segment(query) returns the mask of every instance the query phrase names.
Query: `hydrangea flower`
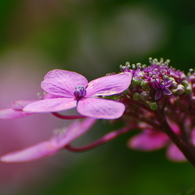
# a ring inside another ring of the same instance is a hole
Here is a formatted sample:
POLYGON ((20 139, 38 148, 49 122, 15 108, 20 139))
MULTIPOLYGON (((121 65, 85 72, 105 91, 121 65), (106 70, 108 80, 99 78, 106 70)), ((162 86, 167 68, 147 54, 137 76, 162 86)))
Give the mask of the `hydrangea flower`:
POLYGON ((53 155, 63 148, 68 144, 77 138, 82 135, 95 123, 96 119, 90 118, 86 118, 88 119, 85 119, 81 122, 77 120, 75 121, 69 126, 58 130, 59 132, 50 139, 47 141, 42 142, 33 146, 15 152, 9 153, 1 157, 0 156, 0 161, 5 162, 23 162, 30 161, 43 157, 51 155, 53 155))
POLYGON ((130 131, 134 129, 140 129, 141 133, 132 137, 128 142, 129 147, 137 150, 150 151, 159 149, 163 147, 167 146, 167 155, 169 159, 176 161, 184 161, 187 159, 195 168, 195 121, 195 70, 191 69, 186 76, 183 71, 177 70, 169 66, 169 60, 160 60, 149 58, 150 66, 142 65, 141 63, 133 64, 128 63, 124 66, 120 65, 121 73, 117 74, 112 74, 94 80, 90 82, 83 76, 77 73, 69 71, 56 69, 47 73, 41 84, 42 89, 47 93, 42 100, 25 102, 20 101, 14 104, 9 108, 0 111, 0 118, 15 118, 24 116, 32 113, 51 112, 55 116, 62 119, 71 119, 91 117, 80 123, 73 123, 64 134, 23 150, 3 156, 1 160, 7 162, 22 161, 26 161, 35 159, 55 153, 62 148, 74 151, 84 151, 93 148, 110 140, 122 134, 130 131), (125 126, 118 130, 110 132, 101 138, 86 146, 78 148, 75 148, 69 145, 71 141, 75 139, 89 129, 95 118, 110 119, 116 119, 124 122, 125 126), (64 116, 56 112, 70 109, 76 107, 81 116, 64 116), (106 98, 106 96, 111 96, 111 98, 106 98))
POLYGON ((113 119, 121 117, 126 107, 121 102, 100 98, 98 96, 109 96, 122 93, 124 91, 128 88, 131 82, 131 73, 123 73, 112 75, 102 77, 94 80, 88 83, 87 79, 83 76, 75 72, 63 70, 56 69, 51 71, 47 73, 44 79, 41 84, 42 89, 48 93, 48 99, 41 100, 27 105, 22 111, 28 112, 32 112, 36 113, 43 112, 56 112, 70 109, 76 107, 78 112, 82 115, 90 117, 108 119, 113 119))

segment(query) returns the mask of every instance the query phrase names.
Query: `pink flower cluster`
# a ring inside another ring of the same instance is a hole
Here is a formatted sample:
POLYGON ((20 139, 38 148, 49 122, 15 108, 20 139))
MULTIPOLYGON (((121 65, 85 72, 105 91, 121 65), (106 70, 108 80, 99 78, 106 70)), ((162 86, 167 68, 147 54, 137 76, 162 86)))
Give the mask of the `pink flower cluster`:
POLYGON ((117 74, 113 73, 88 82, 85 77, 77 73, 69 71, 56 69, 47 73, 41 84, 42 88, 46 93, 42 99, 27 101, 21 100, 15 102, 5 109, 0 110, 0 119, 9 119, 18 118, 37 113, 51 113, 55 116, 61 119, 81 119, 75 121, 68 127, 59 130, 60 134, 56 135, 49 140, 38 144, 34 146, 2 156, 0 160, 4 162, 22 162, 32 160, 54 154, 59 150, 64 148, 73 151, 81 151, 88 150, 104 143, 124 133, 137 129, 142 132, 134 136, 128 141, 128 146, 133 149, 145 151, 151 151, 167 147, 167 154, 168 158, 174 161, 180 162, 188 160, 195 167, 195 122, 195 71, 191 68, 187 76, 182 71, 169 67, 169 60, 166 61, 149 58, 150 66, 142 65, 141 63, 133 64, 128 63, 124 66, 120 66, 121 72, 117 74), (71 142, 87 132, 97 119, 123 121, 124 127, 118 130, 113 131, 105 135, 98 140, 84 147, 78 148, 71 147, 71 142), (58 113, 75 107, 79 115, 68 116, 58 113))
POLYGON ((62 148, 87 131, 97 119, 116 119, 122 116, 125 109, 125 105, 119 101, 121 100, 112 100, 106 99, 103 97, 119 94, 126 90, 129 86, 132 78, 130 73, 123 73, 105 76, 94 80, 90 82, 83 76, 77 73, 69 71, 56 69, 47 73, 41 85, 42 89, 47 93, 44 98, 40 100, 26 101, 21 100, 15 102, 5 109, 0 110, 0 119, 9 119, 18 118, 37 113, 44 112, 54 113, 55 112, 62 111, 77 107, 77 111, 82 115, 75 116, 75 118, 89 117, 81 121, 76 121, 66 128, 62 128, 59 135, 56 135, 49 140, 28 148, 2 156, 0 160, 4 162, 22 162, 32 160, 55 153, 62 148))

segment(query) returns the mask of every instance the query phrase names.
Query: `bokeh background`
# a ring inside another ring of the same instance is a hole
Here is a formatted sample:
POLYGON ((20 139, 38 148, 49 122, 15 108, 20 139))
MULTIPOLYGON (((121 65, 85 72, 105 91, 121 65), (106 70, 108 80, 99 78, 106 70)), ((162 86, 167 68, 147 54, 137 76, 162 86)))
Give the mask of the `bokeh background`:
MULTIPOLYGON (((41 92, 40 83, 47 72, 52 69, 58 68, 75 71, 84 75, 90 80, 102 76, 110 72, 118 72, 120 63, 124 65, 125 61, 147 63, 149 57, 171 59, 171 65, 187 72, 190 67, 194 68, 195 60, 195 0, 165 0, 161 1, 151 0, 0 0, 0 107, 4 108, 16 100, 23 99, 37 99, 37 92, 41 92)), ((185 194, 186 191, 195 187, 195 170, 189 163, 174 163, 167 160, 163 150, 150 153, 145 153, 129 150, 126 145, 131 133, 129 133, 91 151, 77 154, 66 151, 62 151, 54 156, 38 160, 34 162, 10 164, 0 163, 0 194, 5 195, 45 195, 59 195, 63 194, 70 195, 116 195, 120 194, 125 195, 174 195, 185 194)), ((21 119, 0 121, 0 155, 35 144, 51 137, 53 129, 67 125, 69 121, 62 121, 47 114, 42 114, 21 119)), ((116 126, 105 124, 101 120, 85 137, 81 138, 79 144, 85 144, 105 133, 116 128, 116 126)))

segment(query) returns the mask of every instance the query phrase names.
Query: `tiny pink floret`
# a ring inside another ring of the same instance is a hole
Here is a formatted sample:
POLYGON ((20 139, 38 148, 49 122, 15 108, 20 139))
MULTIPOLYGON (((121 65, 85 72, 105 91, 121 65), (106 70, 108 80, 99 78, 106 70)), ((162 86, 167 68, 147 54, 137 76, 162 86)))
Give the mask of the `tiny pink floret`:
POLYGON ((100 98, 98 96, 107 96, 119 94, 126 90, 130 85, 132 77, 132 73, 123 73, 101 77, 92 81, 88 83, 87 79, 83 76, 77 73, 69 71, 56 69, 47 73, 44 79, 41 84, 42 89, 48 93, 51 98, 44 99, 28 105, 23 109, 26 112, 56 112, 66 110, 77 107, 77 111, 81 114, 85 116, 96 118, 109 119, 115 119, 121 117, 125 109, 125 107, 123 103, 117 101, 100 98))

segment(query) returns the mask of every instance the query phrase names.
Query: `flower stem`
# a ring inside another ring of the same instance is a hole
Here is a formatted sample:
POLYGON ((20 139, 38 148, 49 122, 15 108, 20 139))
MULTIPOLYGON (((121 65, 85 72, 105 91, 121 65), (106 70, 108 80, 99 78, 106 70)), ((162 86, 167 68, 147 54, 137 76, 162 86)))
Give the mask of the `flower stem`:
MULTIPOLYGON (((70 145, 66 145, 64 148, 74 152, 82 152, 92 149, 105 143, 106 142, 107 142, 117 137, 122 134, 129 132, 129 131, 133 128, 128 126, 126 127, 125 127, 119 130, 113 131, 105 135, 101 138, 90 144, 89 145, 77 148, 73 147, 70 145)), ((135 128, 134 126, 133 129, 135 128)))
POLYGON ((169 137, 180 150, 184 155, 189 162, 195 167, 195 147, 188 143, 175 133, 171 128, 167 122, 166 117, 159 111, 161 110, 150 110, 150 108, 146 106, 146 105, 141 102, 133 100, 130 100, 132 104, 138 105, 140 107, 147 111, 148 111, 155 116, 156 119, 159 123, 161 127, 161 130, 169 136, 169 137))
POLYGON ((63 119, 69 119, 67 120, 73 119, 77 119, 86 118, 86 116, 78 115, 70 115, 72 116, 68 115, 70 116, 64 115, 62 115, 58 113, 54 112, 50 113, 58 118, 63 119))
POLYGON ((165 117, 157 110, 156 112, 155 110, 155 116, 157 120, 161 125, 163 132, 165 132, 169 137, 176 145, 181 151, 191 164, 195 167, 195 150, 194 146, 192 149, 191 145, 190 145, 184 141, 181 137, 176 134, 175 133, 171 128, 167 122, 165 117))

